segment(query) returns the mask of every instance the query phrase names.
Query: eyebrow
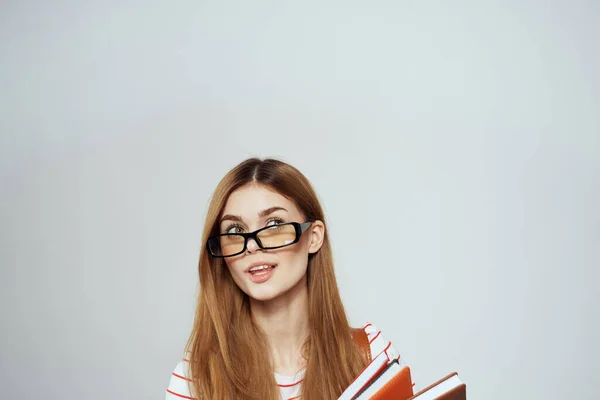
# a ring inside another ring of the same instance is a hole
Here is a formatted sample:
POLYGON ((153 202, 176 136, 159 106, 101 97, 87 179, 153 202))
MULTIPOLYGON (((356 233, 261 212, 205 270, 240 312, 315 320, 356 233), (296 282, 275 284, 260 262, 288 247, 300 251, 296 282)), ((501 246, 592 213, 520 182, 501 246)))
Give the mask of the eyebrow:
MULTIPOLYGON (((286 211, 289 211, 282 207, 276 206, 260 211, 258 214, 259 217, 262 218, 275 212, 275 211, 279 211, 282 210, 288 212, 286 211)), ((225 220, 229 220, 234 221, 243 222, 243 218, 242 217, 238 215, 226 214, 221 218, 220 223, 224 222, 225 220)))

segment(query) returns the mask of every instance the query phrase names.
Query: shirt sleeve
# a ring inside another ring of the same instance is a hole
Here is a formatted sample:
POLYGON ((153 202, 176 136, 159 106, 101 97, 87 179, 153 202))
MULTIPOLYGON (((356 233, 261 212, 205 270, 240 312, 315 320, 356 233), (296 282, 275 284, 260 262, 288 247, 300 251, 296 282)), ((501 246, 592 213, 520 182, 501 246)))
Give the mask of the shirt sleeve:
POLYGON ((177 364, 171 376, 170 381, 168 387, 166 391, 166 400, 177 400, 188 399, 186 400, 195 399, 191 396, 188 384, 189 384, 190 380, 188 376, 188 372, 189 363, 185 360, 183 360, 177 364))

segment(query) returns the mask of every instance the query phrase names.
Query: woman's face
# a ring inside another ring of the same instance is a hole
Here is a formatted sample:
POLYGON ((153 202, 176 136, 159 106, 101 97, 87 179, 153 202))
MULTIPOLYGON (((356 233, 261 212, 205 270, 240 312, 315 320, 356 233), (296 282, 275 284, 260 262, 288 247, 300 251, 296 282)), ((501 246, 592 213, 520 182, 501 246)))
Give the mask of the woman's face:
MULTIPOLYGON (((278 249, 262 250, 253 239, 248 239, 246 252, 239 255, 225 258, 226 263, 234 280, 240 289, 255 300, 266 301, 279 297, 297 286, 306 284, 306 275, 309 253, 315 253, 321 247, 324 235, 324 224, 320 221, 315 221, 302 235, 297 243, 278 249), (269 266, 257 271, 256 266, 269 266)), ((278 193, 256 184, 248 184, 234 191, 227 200, 219 225, 220 233, 232 233, 251 232, 270 225, 288 222, 305 222, 304 216, 293 202, 278 193)))

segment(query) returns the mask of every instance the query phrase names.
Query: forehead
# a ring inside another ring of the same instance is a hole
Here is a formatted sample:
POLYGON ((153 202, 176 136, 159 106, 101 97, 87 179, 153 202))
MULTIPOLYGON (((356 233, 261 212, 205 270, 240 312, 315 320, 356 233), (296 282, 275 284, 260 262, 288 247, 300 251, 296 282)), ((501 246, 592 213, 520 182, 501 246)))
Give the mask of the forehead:
POLYGON ((222 214, 229 214, 241 216, 244 220, 249 220, 258 218, 258 213, 272 207, 282 207, 288 210, 290 216, 298 217, 302 214, 295 203, 272 189, 258 184, 249 184, 239 188, 230 194, 222 214))

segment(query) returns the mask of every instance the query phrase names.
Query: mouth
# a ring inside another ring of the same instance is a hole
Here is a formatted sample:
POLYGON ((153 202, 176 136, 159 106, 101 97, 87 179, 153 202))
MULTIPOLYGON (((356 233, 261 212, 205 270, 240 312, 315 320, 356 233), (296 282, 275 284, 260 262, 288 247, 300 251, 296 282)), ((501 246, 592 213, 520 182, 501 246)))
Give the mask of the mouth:
POLYGON ((266 264, 262 264, 264 265, 259 265, 251 267, 245 272, 249 274, 251 280, 256 283, 261 283, 267 281, 271 276, 277 265, 266 264))
POLYGON ((258 276, 267 274, 270 271, 276 268, 276 266, 274 265, 265 264, 263 265, 255 266, 248 269, 246 272, 253 276, 258 276))

